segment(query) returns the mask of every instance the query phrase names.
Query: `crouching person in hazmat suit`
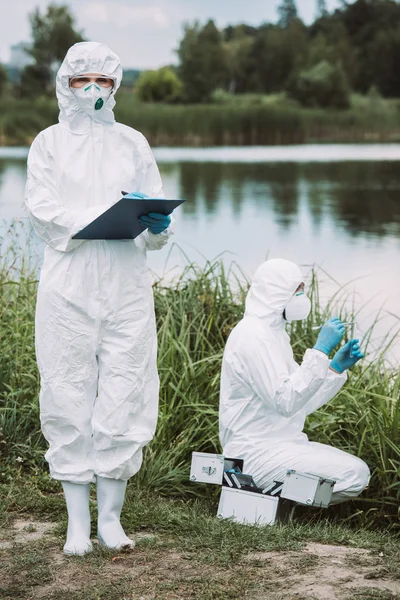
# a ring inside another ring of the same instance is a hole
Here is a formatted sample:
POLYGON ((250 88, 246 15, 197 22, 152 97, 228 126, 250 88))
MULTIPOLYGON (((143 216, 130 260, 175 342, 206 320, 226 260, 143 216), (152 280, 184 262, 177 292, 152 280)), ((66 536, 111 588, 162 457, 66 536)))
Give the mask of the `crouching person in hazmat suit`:
POLYGON ((333 447, 309 441, 303 430, 306 417, 331 400, 346 382, 346 371, 362 357, 357 340, 351 340, 338 350, 330 362, 328 355, 339 343, 346 329, 339 319, 331 319, 323 326, 313 349, 308 349, 300 366, 294 360, 289 337, 285 330, 286 322, 307 319, 312 304, 305 294, 302 273, 296 265, 286 260, 276 259, 264 262, 256 272, 246 300, 245 316, 233 330, 228 339, 223 357, 220 400, 220 438, 224 455, 243 459, 245 472, 252 475, 258 486, 265 489, 273 486, 275 480, 283 482, 288 468, 336 480, 331 503, 338 503, 359 495, 368 484, 370 474, 367 465, 360 459, 333 447))
POLYGON ((101 543, 110 548, 133 547, 134 543, 123 531, 120 520, 127 482, 141 467, 143 448, 153 437, 157 421, 159 382, 156 364, 157 346, 155 318, 151 282, 146 263, 146 251, 160 249, 166 244, 171 233, 171 218, 157 214, 142 218, 148 229, 134 240, 73 240, 74 235, 121 198, 121 190, 136 191, 139 196, 164 197, 160 175, 149 145, 142 134, 114 120, 115 93, 121 83, 122 71, 119 58, 104 44, 87 42, 76 44, 70 48, 57 74, 56 91, 60 109, 59 123, 41 132, 34 141, 29 152, 26 204, 35 232, 46 242, 44 262, 39 283, 36 314, 36 351, 41 380, 40 405, 42 431, 50 446, 46 454, 52 477, 61 481, 68 511, 68 532, 64 550, 66 554, 82 555, 91 551, 89 501, 90 482, 97 483, 98 519, 98 536, 101 543))

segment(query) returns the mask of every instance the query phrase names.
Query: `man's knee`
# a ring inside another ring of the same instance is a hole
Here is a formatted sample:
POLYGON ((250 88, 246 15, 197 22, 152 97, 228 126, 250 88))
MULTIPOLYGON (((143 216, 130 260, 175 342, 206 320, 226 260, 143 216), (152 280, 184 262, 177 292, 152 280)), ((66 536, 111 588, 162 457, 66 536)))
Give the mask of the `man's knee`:
POLYGON ((346 477, 348 485, 346 490, 342 490, 353 496, 358 496, 368 485, 370 478, 370 471, 366 463, 357 457, 353 456, 351 465, 348 471, 348 477, 346 477))
POLYGON ((368 486, 370 478, 370 470, 366 463, 360 459, 359 460, 359 468, 358 475, 361 487, 360 493, 362 491, 368 486))

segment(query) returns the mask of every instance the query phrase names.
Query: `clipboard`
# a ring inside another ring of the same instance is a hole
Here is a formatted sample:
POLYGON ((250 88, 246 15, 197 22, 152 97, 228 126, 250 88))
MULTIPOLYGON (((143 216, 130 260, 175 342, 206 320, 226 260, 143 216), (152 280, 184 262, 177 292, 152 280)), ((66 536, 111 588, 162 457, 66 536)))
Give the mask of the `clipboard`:
POLYGON ((177 200, 172 199, 150 198, 138 198, 133 194, 126 194, 120 200, 72 237, 72 239, 91 240, 115 240, 134 239, 148 228, 137 220, 140 217, 146 215, 152 212, 168 215, 172 213, 174 209, 181 205, 185 200, 181 199, 177 200))

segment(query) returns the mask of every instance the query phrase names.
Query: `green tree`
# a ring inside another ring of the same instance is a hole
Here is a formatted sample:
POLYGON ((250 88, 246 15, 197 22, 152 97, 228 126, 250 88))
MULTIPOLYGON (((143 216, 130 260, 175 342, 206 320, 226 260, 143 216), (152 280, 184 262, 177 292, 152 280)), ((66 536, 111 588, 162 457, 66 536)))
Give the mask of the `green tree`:
POLYGON ((396 30, 382 31, 378 32, 369 46, 367 57, 370 73, 369 83, 376 86, 379 91, 386 97, 400 97, 400 73, 399 69, 400 59, 400 26, 396 30))
POLYGON ((233 25, 235 26, 230 25, 226 27, 223 31, 223 40, 227 42, 233 41, 235 39, 243 37, 254 37, 257 32, 257 28, 246 24, 233 25))
POLYGON ((316 18, 318 19, 327 17, 329 13, 328 12, 327 6, 326 4, 326 0, 317 0, 317 14, 316 18))
POLYGON ((309 69, 300 71, 296 76, 293 76, 287 87, 289 94, 304 106, 311 107, 319 107, 348 108, 350 101, 350 91, 347 79, 344 70, 340 64, 333 65, 324 60, 309 69))
POLYGON ((16 88, 17 94, 23 97, 43 95, 47 91, 49 84, 49 70, 43 66, 34 64, 25 67, 21 74, 20 81, 16 88))
POLYGON ((54 71, 62 61, 68 49, 74 44, 83 40, 82 33, 76 30, 74 17, 70 13, 68 6, 62 5, 50 4, 43 15, 37 7, 29 16, 33 40, 31 46, 27 49, 35 61, 33 65, 27 66, 21 76, 21 94, 36 94, 39 90, 43 92, 52 85, 54 71))
POLYGON ((6 69, 0 62, 0 96, 2 96, 3 95, 7 85, 8 81, 8 74, 6 69))
POLYGON ((288 80, 293 73, 306 66, 307 62, 307 48, 308 44, 307 31, 304 24, 297 19, 285 29, 275 26, 267 25, 260 27, 251 50, 248 65, 248 77, 247 84, 250 91, 269 93, 280 91, 285 88, 288 80))
POLYGON ((141 74, 135 86, 135 92, 138 98, 145 102, 157 102, 174 103, 182 100, 183 94, 183 84, 175 72, 169 67, 164 67, 157 70, 150 70, 141 74))
POLYGON ((197 23, 191 26, 186 24, 184 31, 184 36, 179 46, 178 53, 180 64, 178 73, 183 83, 185 98, 187 102, 205 102, 209 100, 213 91, 218 88, 226 88, 229 77, 227 61, 221 35, 213 21, 209 21, 203 28, 197 23))
MULTIPOLYGON (((376 39, 381 37, 380 43, 385 36, 394 40, 396 36, 391 33, 400 27, 400 5, 393 0, 357 0, 352 4, 347 4, 340 14, 340 19, 345 27, 352 46, 357 54, 357 73, 354 83, 354 88, 365 94, 375 82, 381 90, 380 85, 377 81, 380 68, 386 69, 382 57, 376 55, 376 39)), ((395 45, 389 53, 396 52, 395 45)), ((384 44, 386 48, 387 53, 387 44, 384 44)))
POLYGON ((297 8, 296 5, 295 0, 282 0, 281 4, 277 7, 279 17, 278 22, 279 26, 283 28, 287 28, 298 16, 297 8))
POLYGON ((320 19, 310 26, 309 31, 308 56, 308 66, 310 67, 323 60, 333 64, 338 62, 342 64, 351 88, 356 90, 360 61, 359 52, 352 42, 344 23, 340 13, 336 11, 335 15, 329 15, 323 19, 320 19))
POLYGON ((229 81, 228 88, 230 93, 239 93, 247 91, 246 83, 248 76, 250 56, 256 33, 256 29, 248 26, 240 25, 239 26, 227 28, 223 33, 225 53, 228 73, 229 73, 229 81))

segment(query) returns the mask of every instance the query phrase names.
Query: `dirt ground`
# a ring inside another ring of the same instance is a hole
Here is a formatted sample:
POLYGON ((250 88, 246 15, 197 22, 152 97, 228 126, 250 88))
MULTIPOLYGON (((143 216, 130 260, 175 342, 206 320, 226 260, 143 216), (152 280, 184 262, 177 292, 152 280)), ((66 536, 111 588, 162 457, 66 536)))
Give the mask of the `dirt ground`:
POLYGON ((197 561, 195 553, 182 553, 172 545, 157 539, 157 535, 144 533, 135 535, 137 546, 134 551, 120 555, 102 550, 97 545, 93 554, 82 559, 65 557, 62 553, 62 543, 53 531, 54 524, 35 520, 17 519, 8 531, 3 531, 0 540, 0 600, 149 600, 172 600, 183 599, 220 600, 224 599, 277 600, 295 599, 300 600, 400 599, 400 579, 393 577, 385 561, 384 551, 376 555, 365 549, 315 543, 309 543, 300 551, 250 553, 238 563, 227 569, 197 561))

